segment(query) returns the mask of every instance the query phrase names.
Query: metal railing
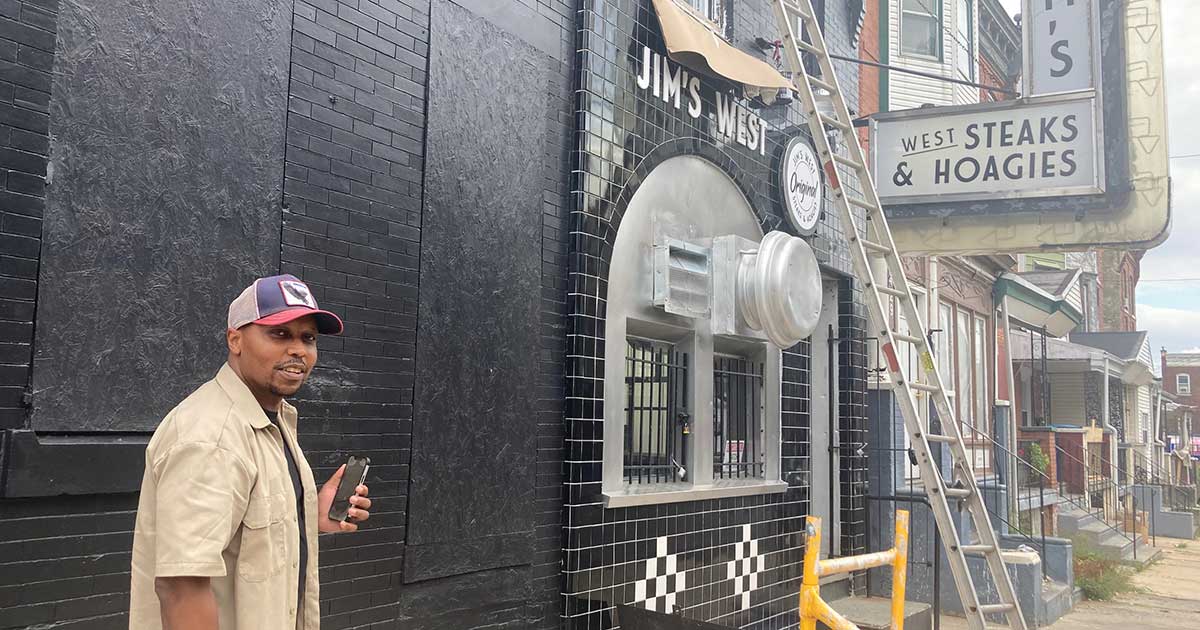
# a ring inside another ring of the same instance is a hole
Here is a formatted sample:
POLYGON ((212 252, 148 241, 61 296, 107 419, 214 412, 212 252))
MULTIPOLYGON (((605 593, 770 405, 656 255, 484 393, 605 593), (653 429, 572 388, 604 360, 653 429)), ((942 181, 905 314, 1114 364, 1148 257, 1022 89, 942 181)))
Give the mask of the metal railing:
MULTIPOLYGON (((1044 558, 1046 524, 1045 508, 1049 505, 1046 500, 1046 488, 1052 487, 1047 476, 1026 460, 1013 453, 990 433, 997 426, 986 413, 982 420, 984 427, 977 426, 974 418, 956 418, 977 483, 985 485, 992 482, 1007 484, 1008 478, 1001 470, 1010 471, 1025 480, 1026 488, 1036 488, 1038 500, 1036 507, 1030 506, 1029 511, 1036 509, 1039 516, 1039 528, 1022 526, 1019 512, 1015 523, 1009 515, 984 502, 990 517, 1006 526, 1010 535, 1018 537, 1027 545, 1036 549, 1044 558), (999 466, 1002 461, 1007 466, 999 466)), ((915 459, 910 449, 900 449, 907 451, 909 464, 903 477, 909 492, 924 492, 917 477, 915 459)), ((919 374, 917 353, 911 349, 898 353, 908 365, 908 374, 919 374)), ((931 432, 942 432, 941 421, 932 405, 927 405, 926 422, 931 432)), ((875 384, 886 386, 885 373, 881 370, 876 372, 875 384)), ((893 478, 891 486, 898 493, 904 493, 904 489, 893 478)), ((973 405, 955 403, 957 409, 972 409, 973 405)), ((896 415, 896 402, 892 401, 892 416, 896 415)), ((931 329, 931 336, 940 331, 931 329)), ((1047 570, 1043 562, 1043 574, 1047 570)), ((935 452, 942 447, 934 446, 935 452)), ((870 342, 878 342, 872 337, 870 342)), ((881 364, 877 357, 876 365, 881 364)))
POLYGON ((1133 559, 1137 560, 1139 534, 1137 525, 1138 519, 1137 511, 1133 509, 1132 495, 1128 493, 1129 485, 1120 483, 1119 478, 1113 478, 1113 471, 1119 470, 1103 455, 1095 457, 1096 463, 1086 462, 1068 452, 1061 445, 1055 444, 1058 471, 1070 471, 1065 479, 1059 479, 1059 496, 1093 517, 1108 530, 1119 534, 1132 544, 1133 559), (1080 487, 1084 493, 1078 494, 1080 487), (1112 513, 1107 512, 1111 505, 1112 513), (1111 523, 1115 518, 1116 524, 1111 523))
POLYGON ((1151 485, 1159 487, 1163 497, 1164 508, 1179 511, 1188 511, 1196 508, 1192 501, 1193 493, 1188 491, 1179 484, 1173 482, 1169 473, 1161 464, 1132 449, 1129 450, 1133 456, 1134 482, 1144 485, 1151 485))
MULTIPOLYGON (((909 527, 909 550, 906 560, 905 571, 911 582, 919 587, 909 591, 915 601, 924 601, 928 594, 932 618, 932 630, 941 630, 941 596, 942 544, 940 534, 927 497, 922 495, 866 495, 868 531, 881 533, 890 528, 884 527, 884 519, 900 511, 901 504, 911 516, 909 527), (925 587, 932 588, 928 593, 920 592, 925 587), (914 531, 923 532, 923 536, 913 535, 914 531), (875 508, 881 504, 886 505, 883 509, 875 508)), ((867 572, 867 591, 870 596, 885 590, 875 581, 878 576, 873 572, 867 572)), ((868 538, 867 552, 881 551, 885 541, 868 538)))
POLYGON ((811 515, 807 517, 803 577, 799 603, 800 625, 801 630, 816 630, 818 620, 833 630, 859 630, 857 626, 836 611, 820 597, 820 577, 865 570, 889 565, 892 569, 892 590, 890 614, 890 629, 902 630, 904 621, 905 590, 907 570, 909 512, 898 509, 895 514, 894 541, 890 549, 873 553, 820 560, 821 536, 821 518, 811 515))

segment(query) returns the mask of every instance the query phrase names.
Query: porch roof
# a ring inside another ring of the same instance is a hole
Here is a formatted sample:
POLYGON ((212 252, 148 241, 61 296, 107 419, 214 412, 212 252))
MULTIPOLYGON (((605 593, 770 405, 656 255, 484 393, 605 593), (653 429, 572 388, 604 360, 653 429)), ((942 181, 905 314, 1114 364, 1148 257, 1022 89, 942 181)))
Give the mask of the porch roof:
POLYGON ((1009 312, 1009 317, 1023 327, 1040 330, 1044 328, 1050 337, 1059 337, 1067 334, 1082 322, 1082 312, 1068 301, 1067 296, 1073 283, 1077 281, 1079 274, 1078 269, 1067 272, 1004 273, 995 281, 994 296, 997 302, 1003 301, 1009 312))
POLYGON ((1124 381, 1131 384, 1144 385, 1150 384, 1156 376, 1148 339, 1148 333, 1144 331, 1125 332, 1075 332, 1070 335, 1071 342, 1103 350, 1125 362, 1125 370, 1122 376, 1124 381))
MULTIPOLYGON (((1047 336, 1046 342, 1046 358, 1050 372, 1057 373, 1105 372, 1106 366, 1110 376, 1122 377, 1126 366, 1126 362, 1101 349, 1047 336)), ((1032 361, 1041 361, 1041 340, 1027 331, 1015 331, 1010 334, 1011 344, 1010 354, 1014 363, 1028 363, 1032 361), (1031 336, 1033 345, 1031 354, 1031 336)))

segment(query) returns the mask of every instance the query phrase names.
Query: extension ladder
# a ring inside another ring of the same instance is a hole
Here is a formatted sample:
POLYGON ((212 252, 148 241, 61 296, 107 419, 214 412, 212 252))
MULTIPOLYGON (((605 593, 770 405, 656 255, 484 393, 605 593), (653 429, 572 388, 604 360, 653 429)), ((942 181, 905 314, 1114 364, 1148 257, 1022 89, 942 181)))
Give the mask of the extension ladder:
POLYGON ((870 320, 878 336, 899 405, 938 529, 946 546, 949 565, 971 630, 986 630, 988 615, 1003 615, 1012 630, 1027 628, 963 443, 961 431, 934 362, 926 330, 912 294, 838 82, 810 0, 773 0, 775 16, 783 39, 783 50, 807 117, 809 128, 842 220, 856 277, 863 283, 870 320), (967 555, 983 556, 1000 601, 983 603, 968 570, 967 555), (941 433, 933 433, 923 426, 916 405, 915 392, 929 393, 941 420, 941 433), (917 374, 907 375, 896 354, 897 343, 908 343, 915 347, 928 382, 918 382, 917 374), (948 500, 961 501, 973 523, 977 541, 961 541, 948 500), (883 296, 896 298, 906 317, 911 334, 900 334, 889 325, 883 296), (951 480, 945 479, 931 453, 931 444, 942 444, 950 450, 951 480), (854 196, 841 185, 838 166, 854 173, 861 184, 861 196, 854 196), (830 145, 825 126, 841 131, 849 155, 838 155, 830 145), (820 112, 816 105, 814 86, 828 93, 833 103, 833 112, 820 112), (811 53, 818 62, 820 76, 809 75, 801 59, 801 51, 811 53), (861 235, 853 208, 861 208, 866 219, 865 238, 861 235), (884 262, 877 278, 873 273, 871 260, 884 262), (797 16, 803 26, 806 42, 794 29, 797 16), (893 286, 888 286, 889 271, 893 286))

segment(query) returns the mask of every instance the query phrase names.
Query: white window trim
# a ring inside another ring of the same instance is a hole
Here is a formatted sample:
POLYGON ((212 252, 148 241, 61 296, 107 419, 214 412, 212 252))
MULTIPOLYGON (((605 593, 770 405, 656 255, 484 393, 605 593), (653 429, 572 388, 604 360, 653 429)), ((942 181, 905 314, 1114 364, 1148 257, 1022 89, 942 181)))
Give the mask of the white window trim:
POLYGON ((1177 394, 1185 394, 1190 395, 1191 391, 1190 374, 1184 373, 1180 373, 1176 375, 1176 384, 1177 394))
POLYGON ((956 14, 955 37, 955 72, 962 78, 975 82, 978 71, 978 58, 976 37, 975 18, 976 9, 973 0, 957 0, 955 7, 956 14), (967 28, 965 33, 960 31, 958 20, 964 6, 963 2, 966 2, 967 28), (962 70, 962 61, 960 57, 965 52, 970 68, 969 76, 963 75, 962 70))
POLYGON ((925 0, 931 3, 937 3, 933 13, 905 9, 905 0, 899 0, 897 7, 898 13, 898 33, 897 42, 899 55, 903 57, 933 61, 939 63, 944 63, 945 53, 944 49, 943 22, 945 12, 943 4, 944 0, 925 0), (920 17, 924 19, 932 19, 936 27, 935 31, 938 35, 935 45, 936 50, 932 55, 918 52, 910 52, 905 50, 903 38, 904 28, 904 19, 906 14, 920 17))

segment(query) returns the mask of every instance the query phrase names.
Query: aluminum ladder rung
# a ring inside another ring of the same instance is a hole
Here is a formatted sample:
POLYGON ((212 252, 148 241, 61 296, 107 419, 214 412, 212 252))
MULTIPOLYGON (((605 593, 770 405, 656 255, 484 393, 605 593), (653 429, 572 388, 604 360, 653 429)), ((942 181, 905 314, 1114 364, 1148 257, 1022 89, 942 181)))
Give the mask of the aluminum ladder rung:
POLYGON ((792 14, 797 15, 806 20, 812 20, 812 15, 806 11, 805 8, 798 4, 784 1, 780 3, 792 14))
MULTIPOLYGON (((891 335, 889 341, 913 339, 927 352, 929 345, 913 294, 886 286, 888 280, 872 267, 872 257, 883 257, 892 276, 904 273, 880 200, 857 133, 842 133, 843 139, 835 148, 826 129, 828 124, 844 131, 854 123, 837 83, 823 31, 815 20, 812 0, 771 0, 776 26, 786 44, 781 50, 807 118, 809 136, 827 171, 832 198, 850 245, 850 260, 854 276, 864 281, 864 300, 872 328, 887 331, 892 324, 887 310, 888 296, 895 298, 908 319, 910 335, 891 335), (870 238, 860 235, 856 208, 864 209, 871 223, 870 238), (829 91, 834 111, 818 112, 817 90, 829 91), (841 185, 838 166, 847 166, 855 180, 853 190, 841 185), (820 77, 809 74, 802 57, 805 52, 815 55, 820 77), (795 15, 804 18, 798 24, 795 15)), ((956 414, 935 363, 924 356, 919 365, 928 384, 914 382, 920 374, 907 375, 896 363, 894 352, 889 354, 890 369, 897 374, 896 385, 905 393, 895 397, 915 454, 922 482, 929 492, 929 505, 947 552, 947 559, 969 630, 985 630, 992 626, 984 616, 991 613, 1003 613, 1009 630, 1028 630, 996 536, 958 430, 956 414), (982 553, 986 570, 1000 603, 983 605, 963 551, 982 553), (949 435, 927 434, 913 391, 926 391, 942 423, 951 427, 949 435), (931 450, 933 444, 950 444, 949 453, 954 464, 956 487, 947 487, 931 450), (973 524, 975 535, 970 544, 961 545, 960 528, 973 524), (959 508, 969 516, 971 523, 961 522, 953 508, 959 508)))
POLYGON ((833 84, 806 74, 803 76, 807 77, 808 82, 815 86, 819 87, 832 94, 835 90, 835 86, 833 84))
POLYGON ((892 332, 893 338, 897 340, 919 345, 925 340, 923 338, 905 334, 892 332))
POLYGON ((890 247, 864 239, 856 237, 851 237, 851 241, 857 241, 866 249, 869 254, 876 255, 890 255, 893 253, 890 247))
POLYGON ((899 298, 903 298, 907 297, 908 293, 902 290, 889 287, 880 286, 876 286, 876 290, 882 293, 895 297, 899 298))
POLYGON ((795 42, 798 47, 806 52, 808 52, 817 55, 823 54, 824 51, 818 48, 807 42, 798 39, 795 42))
POLYGON ((944 489, 944 494, 949 497, 956 498, 966 498, 972 495, 973 491, 969 488, 956 488, 948 487, 944 489))
POLYGON ((845 166, 856 171, 866 171, 865 165, 858 161, 853 159, 844 157, 837 154, 832 155, 833 161, 843 166, 845 166))
POLYGON ((861 208, 863 208, 869 211, 873 211, 878 210, 878 206, 869 200, 855 197, 846 197, 847 202, 861 208))
POLYGON ((818 116, 822 122, 843 131, 851 131, 853 126, 845 123, 838 119, 827 116, 819 113, 818 116))

